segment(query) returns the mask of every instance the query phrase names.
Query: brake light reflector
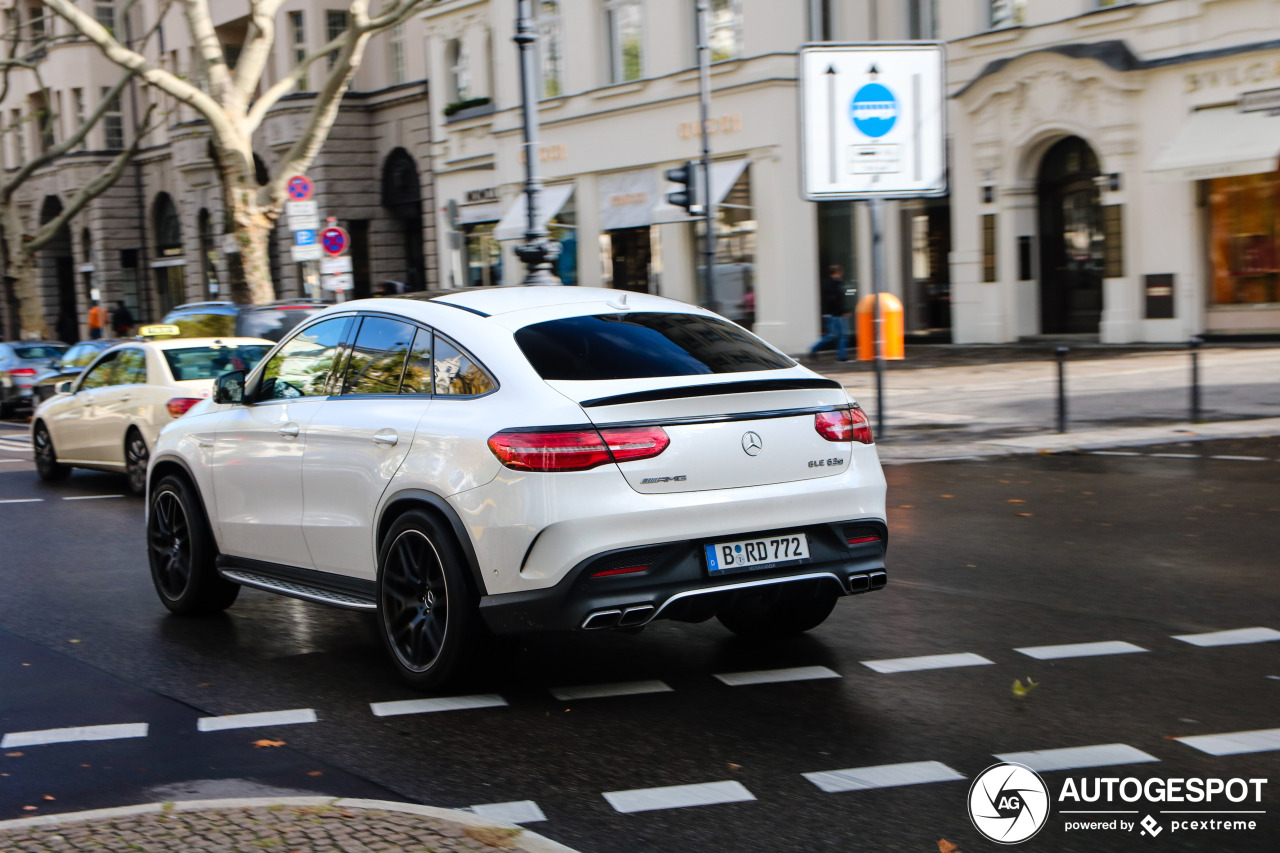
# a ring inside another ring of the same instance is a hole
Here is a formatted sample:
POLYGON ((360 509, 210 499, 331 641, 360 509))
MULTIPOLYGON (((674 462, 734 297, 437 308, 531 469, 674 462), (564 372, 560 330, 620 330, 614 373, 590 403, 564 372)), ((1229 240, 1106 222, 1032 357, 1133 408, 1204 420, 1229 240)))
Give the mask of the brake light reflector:
POLYGON ((659 455, 669 444, 669 438, 660 427, 597 429, 555 431, 510 431, 497 433, 488 440, 490 449, 504 466, 517 470, 556 472, 587 470, 608 463, 647 458, 659 455))
POLYGON ((6 371, 12 376, 34 376, 37 371, 31 368, 16 368, 6 371))
POLYGON ((648 570, 649 566, 644 565, 635 566, 604 570, 593 573, 590 577, 595 578, 622 575, 640 573, 648 570))
POLYGON ((200 402, 202 398, 189 398, 175 397, 167 401, 166 406, 172 418, 177 418, 185 414, 196 404, 200 402))
POLYGON ((824 439, 834 442, 854 441, 865 444, 873 444, 874 440, 868 418, 859 406, 828 412, 822 412, 815 415, 815 429, 824 439))

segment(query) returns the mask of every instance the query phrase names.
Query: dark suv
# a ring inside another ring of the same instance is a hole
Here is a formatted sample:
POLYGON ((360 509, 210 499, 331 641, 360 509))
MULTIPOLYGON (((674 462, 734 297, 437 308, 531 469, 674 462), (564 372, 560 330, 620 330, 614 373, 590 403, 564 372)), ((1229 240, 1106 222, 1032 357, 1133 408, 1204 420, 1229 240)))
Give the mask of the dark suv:
POLYGON ((324 309, 329 303, 314 299, 300 298, 288 300, 279 300, 261 305, 240 305, 232 302, 216 301, 183 304, 173 309, 163 318, 162 323, 176 325, 181 329, 181 337, 254 337, 277 341, 310 316, 324 309))

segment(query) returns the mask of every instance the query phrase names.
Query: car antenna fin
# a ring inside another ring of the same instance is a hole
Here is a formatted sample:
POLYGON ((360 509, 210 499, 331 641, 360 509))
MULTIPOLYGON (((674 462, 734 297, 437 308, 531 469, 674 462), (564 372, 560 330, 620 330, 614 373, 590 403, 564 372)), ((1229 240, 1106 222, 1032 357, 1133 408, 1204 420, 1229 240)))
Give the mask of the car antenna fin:
POLYGON ((627 292, 623 291, 617 298, 612 298, 605 303, 611 307, 620 310, 629 310, 629 306, 627 303, 627 292))

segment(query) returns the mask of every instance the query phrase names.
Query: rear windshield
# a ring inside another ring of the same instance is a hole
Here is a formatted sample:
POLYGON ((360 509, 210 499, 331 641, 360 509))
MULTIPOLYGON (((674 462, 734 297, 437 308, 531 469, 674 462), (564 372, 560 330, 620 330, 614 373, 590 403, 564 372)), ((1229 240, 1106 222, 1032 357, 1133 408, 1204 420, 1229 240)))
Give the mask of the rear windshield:
POLYGON ((263 357, 270 348, 265 345, 216 346, 164 349, 163 353, 175 381, 210 380, 233 370, 251 370, 263 357))
POLYGON ((56 345, 43 344, 39 345, 14 345, 13 348, 17 356, 22 359, 48 359, 60 357, 66 349, 66 345, 56 345))
POLYGON ((323 305, 312 306, 270 307, 244 312, 241 317, 241 328, 237 334, 244 337, 258 337, 278 342, 289 332, 309 317, 327 307, 323 305))
POLYGON ((236 318, 234 313, 189 313, 165 319, 165 323, 176 325, 180 330, 180 337, 231 337, 236 336, 235 326, 236 318))
POLYGON ((791 368, 795 363, 740 327, 720 319, 695 314, 638 312, 625 314, 572 317, 530 325, 515 333, 515 340, 538 374, 546 380, 601 380, 732 373, 791 368))

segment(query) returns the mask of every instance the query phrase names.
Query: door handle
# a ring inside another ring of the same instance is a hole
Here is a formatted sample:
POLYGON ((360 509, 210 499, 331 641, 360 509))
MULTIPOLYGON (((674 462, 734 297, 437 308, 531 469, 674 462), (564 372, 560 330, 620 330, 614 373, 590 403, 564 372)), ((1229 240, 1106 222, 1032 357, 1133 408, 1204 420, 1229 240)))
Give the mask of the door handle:
POLYGON ((128 402, 131 398, 128 394, 119 398, 120 402, 128 402))
POLYGON ((281 436, 293 438, 298 436, 300 431, 299 426, 295 423, 287 423, 287 424, 280 426, 277 431, 281 436))
POLYGON ((372 437, 374 443, 387 446, 395 446, 398 442, 398 435, 393 429, 384 429, 375 433, 372 437))

